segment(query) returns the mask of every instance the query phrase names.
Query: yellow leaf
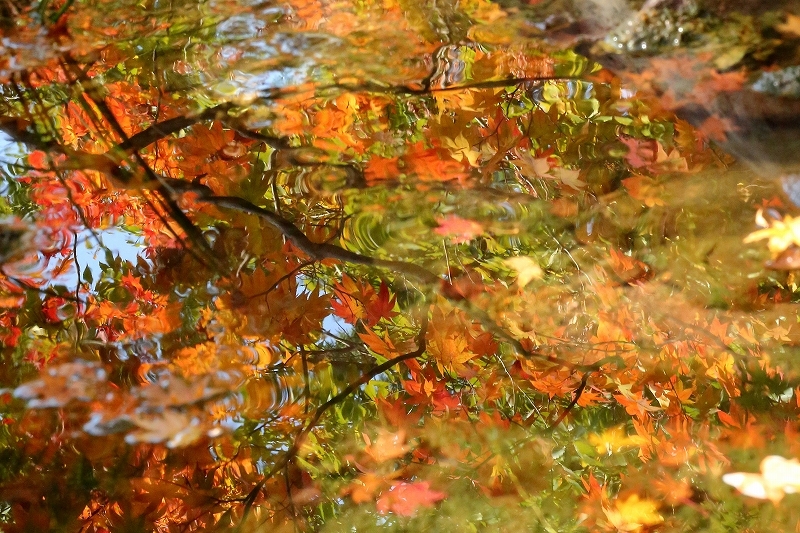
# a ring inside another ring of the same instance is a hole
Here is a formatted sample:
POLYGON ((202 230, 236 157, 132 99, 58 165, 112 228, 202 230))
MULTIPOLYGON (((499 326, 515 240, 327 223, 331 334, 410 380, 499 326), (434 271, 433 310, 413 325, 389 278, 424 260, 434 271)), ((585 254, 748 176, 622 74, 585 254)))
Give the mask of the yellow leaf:
POLYGON ((525 256, 509 257, 503 261, 506 266, 517 272, 517 285, 520 287, 525 287, 528 283, 534 279, 541 279, 543 272, 537 261, 530 257, 525 256))
POLYGON ((465 369, 464 363, 477 356, 468 350, 468 344, 463 335, 455 334, 444 336, 438 336, 429 343, 429 352, 436 361, 440 371, 449 370, 458 374, 465 369))
POLYGON ((444 138, 443 141, 445 146, 454 150, 452 157, 459 162, 466 158, 471 166, 477 167, 481 154, 479 151, 474 150, 468 140, 461 133, 454 139, 444 138))
POLYGON ((663 522, 663 518, 658 512, 658 505, 655 501, 648 499, 640 499, 638 495, 633 494, 624 501, 616 501, 614 507, 609 509, 603 509, 609 520, 619 531, 628 532, 633 532, 640 531, 642 528, 659 524, 663 522))
POLYGON ((789 215, 780 220, 774 220, 767 221, 763 215, 762 211, 759 210, 756 221, 763 226, 769 226, 764 229, 749 234, 744 240, 745 243, 749 243, 764 239, 768 239, 768 247, 773 254, 778 254, 786 250, 792 246, 800 246, 800 218, 794 218, 789 215))
POLYGON ((641 441, 640 437, 627 435, 624 429, 624 426, 620 425, 606 430, 600 434, 593 434, 589 436, 589 443, 595 446, 599 454, 606 454, 610 455, 611 453, 618 452, 625 448, 637 446, 641 441))
POLYGON ((796 37, 800 37, 800 17, 792 14, 787 14, 786 23, 777 24, 774 28, 782 34, 791 36, 796 37))

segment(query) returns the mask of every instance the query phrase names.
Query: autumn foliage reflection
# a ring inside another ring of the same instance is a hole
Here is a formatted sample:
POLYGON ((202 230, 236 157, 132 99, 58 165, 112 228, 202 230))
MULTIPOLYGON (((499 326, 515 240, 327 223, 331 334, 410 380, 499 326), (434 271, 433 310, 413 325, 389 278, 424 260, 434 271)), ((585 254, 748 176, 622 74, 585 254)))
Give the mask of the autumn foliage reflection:
MULTIPOLYGON (((100 24, 94 7, 79 2, 22 9, 24 25, 8 34, 21 45, 42 47, 37 60, 4 63, 2 129, 25 153, 3 171, 3 273, 0 279, 0 386, 0 528, 5 531, 218 530, 486 527, 503 531, 515 523, 562 531, 686 530, 688 524, 747 526, 761 518, 741 510, 743 481, 761 482, 768 500, 790 499, 798 480, 774 483, 767 474, 727 474, 732 463, 756 465, 769 448, 797 457, 797 375, 789 362, 800 333, 792 315, 796 284, 761 270, 766 255, 742 244, 742 232, 758 208, 780 205, 772 190, 743 200, 723 171, 730 160, 707 145, 713 123, 699 133, 645 94, 630 96, 616 76, 581 56, 530 38, 517 45, 496 25, 519 21, 487 0, 445 4, 442 24, 464 34, 449 44, 408 6, 391 0, 351 4, 293 0, 248 8, 224 2, 190 9, 108 4, 109 19, 100 24), (697 201, 682 192, 709 186, 709 171, 719 173, 717 203, 697 201), (393 47, 397 64, 357 62, 383 46, 393 47), (126 9, 149 15, 118 25, 126 9), (320 55, 322 36, 341 45, 320 55)), ((791 505, 768 510, 784 524, 799 517, 791 505)))

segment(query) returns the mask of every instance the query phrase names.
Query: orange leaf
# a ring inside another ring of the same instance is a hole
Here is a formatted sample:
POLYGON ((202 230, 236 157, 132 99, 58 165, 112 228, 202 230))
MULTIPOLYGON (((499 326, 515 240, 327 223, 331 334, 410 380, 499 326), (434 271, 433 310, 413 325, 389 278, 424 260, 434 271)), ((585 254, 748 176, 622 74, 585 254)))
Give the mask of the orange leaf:
POLYGON ((384 334, 384 338, 382 339, 370 329, 363 333, 358 333, 358 335, 365 344, 374 352, 387 358, 387 359, 398 355, 397 350, 391 341, 388 336, 388 332, 384 334))
POLYGON ((363 438, 367 445, 364 451, 377 463, 383 463, 389 460, 399 458, 404 456, 410 451, 410 447, 406 445, 406 435, 404 430, 400 430, 396 432, 392 432, 384 429, 380 429, 376 440, 374 444, 368 436, 364 433, 363 438))
POLYGON ((741 424, 734 419, 731 415, 722 411, 717 411, 717 414, 721 422, 726 425, 738 428, 741 428, 741 424))

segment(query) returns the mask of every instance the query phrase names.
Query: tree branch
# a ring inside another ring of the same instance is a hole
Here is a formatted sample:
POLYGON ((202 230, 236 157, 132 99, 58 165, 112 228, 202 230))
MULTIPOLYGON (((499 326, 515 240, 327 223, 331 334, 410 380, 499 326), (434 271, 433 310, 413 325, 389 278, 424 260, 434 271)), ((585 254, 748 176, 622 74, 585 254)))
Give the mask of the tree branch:
POLYGON ((408 353, 400 355, 374 367, 359 378, 348 385, 340 392, 319 406, 306 424, 295 437, 292 444, 281 459, 274 465, 243 499, 244 507, 243 515, 236 531, 240 531, 256 499, 268 480, 282 469, 296 456, 307 436, 318 423, 325 412, 335 405, 341 402, 375 377, 387 371, 403 361, 420 357, 426 350, 426 337, 428 322, 428 315, 429 309, 426 309, 417 338, 417 349, 408 353))

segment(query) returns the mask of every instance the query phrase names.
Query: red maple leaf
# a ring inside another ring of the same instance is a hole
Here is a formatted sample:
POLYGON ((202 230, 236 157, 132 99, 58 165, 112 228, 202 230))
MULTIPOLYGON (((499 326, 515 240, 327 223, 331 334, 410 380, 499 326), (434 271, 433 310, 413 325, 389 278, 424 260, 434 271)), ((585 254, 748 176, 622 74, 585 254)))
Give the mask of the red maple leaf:
POLYGON ((482 225, 474 221, 462 218, 456 215, 449 215, 437 221, 438 226, 434 231, 436 234, 449 237, 450 241, 456 244, 465 243, 485 232, 482 225))
POLYGON ((388 288, 385 282, 381 282, 377 295, 366 303, 366 308, 368 319, 368 324, 373 325, 377 323, 383 318, 390 319, 399 314, 393 311, 396 299, 394 296, 390 298, 388 288))
POLYGON ((383 492, 377 502, 377 508, 380 513, 384 514, 392 512, 402 516, 413 516, 419 507, 431 507, 437 502, 443 499, 447 496, 444 492, 437 491, 429 489, 429 482, 421 482, 413 483, 403 482, 393 483, 388 491, 383 492))
POLYGON ((628 147, 628 152, 625 157, 626 161, 634 168, 639 168, 648 166, 655 162, 657 150, 657 141, 650 139, 638 139, 622 136, 618 139, 628 147))

